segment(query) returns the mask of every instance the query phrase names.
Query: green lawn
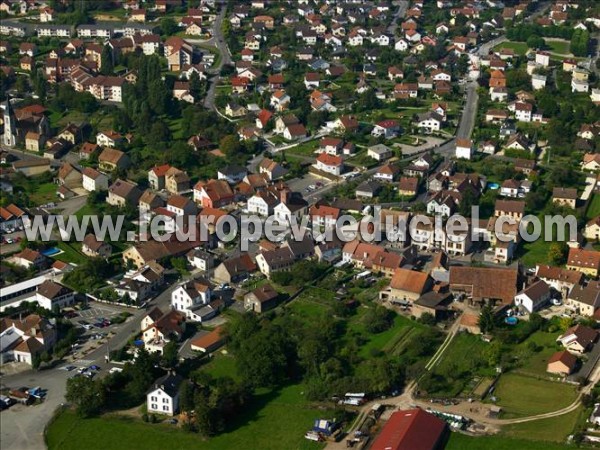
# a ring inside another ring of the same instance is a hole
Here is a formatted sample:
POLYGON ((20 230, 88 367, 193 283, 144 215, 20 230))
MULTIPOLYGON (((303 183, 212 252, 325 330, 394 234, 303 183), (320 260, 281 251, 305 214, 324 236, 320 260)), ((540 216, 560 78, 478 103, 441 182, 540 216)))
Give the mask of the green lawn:
POLYGON ((515 450, 519 449, 536 450, 565 450, 565 445, 539 441, 533 441, 522 439, 518 439, 501 436, 495 436, 473 437, 454 432, 451 436, 444 450, 515 450))
POLYGON ((531 336, 524 342, 516 346, 516 351, 524 351, 527 356, 522 362, 522 366, 517 371, 536 376, 547 376, 546 368, 548 359, 557 351, 561 348, 556 342, 557 334, 538 331, 531 336), (532 354, 528 351, 528 346, 531 341, 538 346, 538 351, 532 354))
POLYGON ((516 424, 503 427, 502 433, 508 436, 515 438, 530 439, 544 441, 564 442, 568 436, 572 433, 578 423, 586 420, 587 414, 584 408, 581 407, 570 413, 552 418, 516 424))
POLYGON ((41 184, 37 185, 35 189, 30 194, 30 198, 35 204, 40 205, 53 201, 57 200, 56 192, 58 187, 55 183, 51 182, 41 184))
POLYGON ((442 377, 448 382, 445 388, 436 392, 429 392, 429 396, 441 396, 454 397, 459 395, 467 386, 472 381, 474 376, 494 376, 494 372, 481 366, 481 361, 485 359, 485 352, 489 345, 478 336, 467 333, 460 333, 455 336, 437 364, 432 370, 433 373, 442 377), (458 377, 454 378, 457 374, 462 374, 458 377))
POLYGON ((234 358, 232 356, 220 353, 216 353, 213 357, 212 361, 204 367, 203 366, 203 370, 211 375, 216 378, 224 377, 239 378, 238 375, 234 358))
POLYGON ((77 264, 81 264, 85 262, 88 258, 84 255, 76 248, 74 244, 66 242, 59 242, 57 246, 63 252, 55 256, 54 255, 54 259, 69 263, 77 264))
POLYGON ((294 385, 283 388, 277 392, 263 392, 258 394, 255 400, 234 422, 229 424, 229 430, 209 440, 204 440, 197 435, 179 431, 174 427, 161 424, 148 424, 137 420, 108 417, 81 420, 70 411, 62 413, 49 428, 46 438, 49 450, 79 450, 83 448, 90 450, 118 449, 171 450, 187 449, 210 450, 224 450, 249 448, 265 450, 297 449, 301 450, 320 449, 322 445, 304 439, 304 433, 311 428, 314 420, 318 418, 332 418, 332 411, 318 409, 304 400, 300 386, 294 385))
POLYGON ((494 46, 494 50, 499 50, 505 48, 514 50, 516 54, 520 55, 524 55, 527 53, 528 47, 526 43, 524 42, 516 42, 508 41, 510 42, 505 42, 498 44, 495 48, 494 46))
POLYGON ((589 221, 590 220, 600 215, 600 194, 594 194, 591 201, 590 202, 586 213, 586 217, 589 221))
POLYGON ((549 50, 553 53, 564 55, 569 55, 571 54, 570 49, 570 42, 568 41, 550 41, 546 40, 546 45, 551 49, 549 50))
POLYGON ((508 373, 501 376, 497 384, 494 393, 497 399, 497 404, 503 408, 503 418, 509 418, 522 417, 556 411, 569 405, 576 399, 577 395, 575 388, 570 385, 516 374, 508 373))
MULTIPOLYGON (((415 328, 421 328, 421 325, 403 316, 397 315, 394 319, 393 326, 387 330, 377 334, 371 334, 364 331, 368 341, 360 348, 359 355, 363 357, 368 358, 372 351, 376 350, 385 351, 393 351, 407 339, 409 339, 412 335, 411 331, 415 328)), ((359 328, 364 328, 361 322, 359 328)))

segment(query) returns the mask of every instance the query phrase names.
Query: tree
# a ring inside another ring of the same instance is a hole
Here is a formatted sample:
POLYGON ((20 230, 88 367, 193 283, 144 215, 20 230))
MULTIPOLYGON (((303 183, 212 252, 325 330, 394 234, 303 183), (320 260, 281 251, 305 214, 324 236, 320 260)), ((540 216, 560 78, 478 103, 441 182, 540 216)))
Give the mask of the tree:
POLYGON ((551 261, 553 265, 561 265, 565 262, 566 256, 567 247, 566 243, 562 242, 553 242, 550 246, 548 252, 548 257, 550 261, 551 261))
POLYGON ((494 314, 493 309, 490 305, 486 305, 482 308, 478 322, 481 332, 485 334, 493 331, 495 327, 496 323, 495 315, 494 314))
POLYGON ((189 90, 190 94, 193 96, 195 101, 199 101, 202 97, 203 93, 203 86, 201 82, 200 78, 197 72, 193 72, 190 77, 189 90))
POLYGON ((545 42, 543 38, 539 36, 535 35, 531 35, 527 40, 527 46, 532 49, 543 49, 545 46, 545 42))
POLYGON ((75 406, 77 414, 83 417, 89 417, 98 413, 104 405, 105 397, 105 393, 102 385, 100 381, 95 381, 85 376, 67 379, 67 391, 65 396, 67 400, 75 406))
POLYGON ((176 340, 170 340, 164 347, 162 357, 162 362, 163 366, 169 368, 173 368, 177 365, 178 357, 178 348, 176 340))
POLYGON ((114 69, 113 55, 111 48, 107 45, 105 45, 102 50, 101 57, 101 65, 100 72, 104 75, 109 75, 113 73, 114 69))
POLYGON ((176 34, 179 29, 179 28, 177 24, 173 18, 169 17, 165 17, 161 19, 160 24, 160 29, 162 34, 167 36, 171 36, 175 34, 176 34))
POLYGON ((238 138, 234 135, 227 135, 221 139, 220 144, 220 149, 223 153, 229 157, 233 157, 240 153, 243 148, 238 138))
POLYGON ((377 305, 373 308, 369 309, 363 318, 367 331, 371 333, 378 333, 382 332, 386 330, 391 326, 393 318, 393 313, 385 307, 377 305))
POLYGON ((179 392, 179 405, 181 410, 187 412, 194 410, 194 385, 189 382, 183 382, 180 387, 179 392))
POLYGON ((432 326, 435 325, 436 321, 435 317, 433 314, 429 313, 423 313, 419 319, 421 323, 432 326))

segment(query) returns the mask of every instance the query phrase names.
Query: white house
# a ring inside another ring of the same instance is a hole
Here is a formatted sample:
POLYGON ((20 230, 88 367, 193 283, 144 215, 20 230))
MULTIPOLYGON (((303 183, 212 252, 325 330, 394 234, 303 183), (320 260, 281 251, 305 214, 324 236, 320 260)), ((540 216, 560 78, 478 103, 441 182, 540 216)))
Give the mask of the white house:
POLYGON ((517 102, 514 107, 515 109, 515 117, 517 121, 527 122, 531 122, 532 118, 532 113, 533 107, 530 103, 522 102, 517 102))
POLYGON ((89 192, 105 190, 108 190, 108 177, 104 174, 90 167, 85 167, 82 172, 82 185, 85 190, 89 192))
POLYGON ((549 300, 551 292, 550 293, 550 288, 546 282, 542 280, 539 280, 532 284, 517 294, 514 299, 515 306, 521 306, 530 313, 537 311, 549 300))
POLYGON ((425 129, 427 132, 438 131, 441 129, 443 121, 440 115, 434 112, 430 112, 419 115, 417 127, 421 129, 425 129))
POLYGON ((212 289, 211 285, 206 279, 198 278, 186 282, 177 287, 171 294, 171 304, 172 308, 185 314, 187 318, 193 321, 201 321, 201 316, 199 310, 208 305, 211 301, 212 289))
POLYGON ((50 310, 57 308, 61 309, 66 306, 74 304, 74 292, 69 288, 51 280, 47 280, 38 286, 35 299, 41 307, 50 310))
POLYGON ((546 87, 547 78, 545 75, 537 74, 533 74, 531 77, 532 87, 534 90, 538 90, 543 89, 546 87))
POLYGON ((182 377, 171 372, 167 374, 156 380, 152 388, 147 393, 147 407, 148 413, 155 413, 173 416, 179 411, 179 389, 182 382, 184 381, 182 377))
POLYGON ((538 51, 535 56, 535 62, 540 65, 544 67, 548 67, 550 63, 550 53, 543 51, 538 51))
POLYGON ((456 141, 456 145, 455 154, 456 158, 463 159, 471 159, 473 144, 470 139, 460 139, 459 137, 456 141))
POLYGON ((213 255, 199 248, 197 248, 189 251, 186 256, 189 264, 195 268, 204 271, 208 270, 214 266, 214 259, 213 255))
POLYGON ((367 155, 368 156, 378 161, 383 161, 390 158, 393 154, 392 150, 388 147, 382 144, 378 144, 368 148, 367 155))
POLYGON ((321 153, 316 159, 316 164, 314 165, 316 169, 338 176, 342 174, 343 168, 343 160, 340 156, 325 154, 327 153, 321 153))
POLYGON ((399 126, 397 121, 393 120, 384 120, 377 123, 372 130, 371 135, 375 137, 379 137, 383 136, 386 139, 391 139, 397 136, 399 131, 399 126))
POLYGON ((395 44, 394 48, 398 51, 404 51, 408 50, 409 46, 408 42, 404 39, 398 39, 395 44))
POLYGON ((255 214, 266 217, 273 214, 274 208, 279 202, 279 199, 276 195, 269 191, 260 191, 248 199, 247 206, 248 213, 255 214))

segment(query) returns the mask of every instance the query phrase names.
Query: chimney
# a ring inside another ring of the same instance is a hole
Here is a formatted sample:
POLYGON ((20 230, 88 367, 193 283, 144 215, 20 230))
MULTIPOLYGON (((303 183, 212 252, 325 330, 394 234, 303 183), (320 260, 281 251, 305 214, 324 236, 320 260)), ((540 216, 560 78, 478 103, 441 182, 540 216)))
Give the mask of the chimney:
POLYGON ((36 331, 35 327, 32 327, 30 330, 30 335, 33 337, 37 336, 36 335, 36 331))
POLYGON ((289 199, 289 190, 286 188, 285 188, 280 191, 280 201, 286 205, 289 199))

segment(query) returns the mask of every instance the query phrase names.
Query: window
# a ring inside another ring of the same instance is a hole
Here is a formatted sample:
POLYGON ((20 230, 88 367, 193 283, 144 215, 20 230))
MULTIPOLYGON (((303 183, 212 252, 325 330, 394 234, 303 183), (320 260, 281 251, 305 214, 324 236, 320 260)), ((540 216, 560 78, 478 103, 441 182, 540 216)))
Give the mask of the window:
POLYGON ((157 405, 153 403, 152 405, 151 403, 151 408, 152 410, 156 410, 157 409, 157 405))
POLYGON ((156 396, 152 396, 151 399, 151 401, 155 402, 156 400, 157 402, 157 397, 156 396))
POLYGON ((163 407, 163 411, 168 411, 169 409, 168 405, 164 405, 163 407))
POLYGON ((168 403, 169 401, 169 399, 167 398, 163 398, 163 403, 168 403))

